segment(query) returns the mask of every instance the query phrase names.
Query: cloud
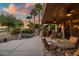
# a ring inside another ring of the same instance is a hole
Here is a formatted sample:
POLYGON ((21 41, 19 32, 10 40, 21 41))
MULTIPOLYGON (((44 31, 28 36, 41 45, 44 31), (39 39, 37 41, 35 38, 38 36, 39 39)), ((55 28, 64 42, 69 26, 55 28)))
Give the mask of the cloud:
POLYGON ((33 3, 26 3, 22 4, 9 4, 8 7, 4 7, 1 9, 10 14, 12 14, 18 19, 25 19, 26 17, 31 11, 34 5, 33 3))
POLYGON ((25 3, 25 7, 29 7, 35 5, 32 3, 25 3))
POLYGON ((14 4, 10 4, 7 9, 11 12, 16 12, 17 10, 16 6, 14 4))
POLYGON ((32 11, 29 10, 23 9, 22 8, 21 13, 25 15, 30 13, 32 11))
POLYGON ((11 14, 12 14, 16 12, 17 12, 17 7, 13 4, 9 4, 9 6, 5 8, 2 9, 11 14))
POLYGON ((26 9, 30 10, 33 9, 35 4, 33 3, 26 3, 24 4, 26 9))

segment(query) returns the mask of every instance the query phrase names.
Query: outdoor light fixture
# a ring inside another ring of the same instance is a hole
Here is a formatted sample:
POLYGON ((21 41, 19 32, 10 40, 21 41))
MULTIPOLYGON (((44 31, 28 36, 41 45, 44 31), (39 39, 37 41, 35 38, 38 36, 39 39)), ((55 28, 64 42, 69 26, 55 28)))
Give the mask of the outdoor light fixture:
POLYGON ((72 15, 70 12, 69 14, 67 14, 68 17, 72 15))
POLYGON ((64 9, 64 10, 66 14, 67 17, 68 15, 68 17, 72 15, 72 13, 76 10, 71 10, 69 7, 68 9, 64 9))
POLYGON ((70 11, 71 13, 75 11, 76 10, 72 10, 70 11))

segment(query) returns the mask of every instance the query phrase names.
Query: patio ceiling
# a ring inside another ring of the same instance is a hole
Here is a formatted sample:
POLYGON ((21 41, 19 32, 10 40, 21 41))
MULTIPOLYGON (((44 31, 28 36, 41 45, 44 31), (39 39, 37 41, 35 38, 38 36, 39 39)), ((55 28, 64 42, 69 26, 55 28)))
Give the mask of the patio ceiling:
POLYGON ((66 9, 66 12, 68 8, 70 11, 74 11, 73 14, 73 18, 74 16, 74 15, 78 15, 79 13, 79 4, 75 3, 77 4, 64 3, 63 4, 61 3, 47 3, 45 7, 45 10, 42 12, 44 12, 42 20, 43 25, 45 23, 61 23, 66 16, 67 18, 65 11, 66 9))

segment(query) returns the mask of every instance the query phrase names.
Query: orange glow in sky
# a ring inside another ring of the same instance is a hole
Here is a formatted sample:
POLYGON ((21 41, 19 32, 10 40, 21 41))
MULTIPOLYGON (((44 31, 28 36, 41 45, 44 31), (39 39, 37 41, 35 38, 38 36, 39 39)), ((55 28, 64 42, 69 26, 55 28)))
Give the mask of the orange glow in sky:
POLYGON ((9 6, 8 9, 10 12, 16 12, 17 8, 16 10, 16 6, 14 6, 13 4, 9 6))

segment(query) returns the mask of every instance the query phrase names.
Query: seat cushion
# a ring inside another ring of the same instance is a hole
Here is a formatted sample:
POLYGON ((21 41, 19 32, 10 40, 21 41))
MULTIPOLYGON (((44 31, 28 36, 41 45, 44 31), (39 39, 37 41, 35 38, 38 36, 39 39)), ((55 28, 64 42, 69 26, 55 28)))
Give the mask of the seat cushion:
POLYGON ((72 56, 75 52, 77 49, 71 49, 69 50, 64 50, 65 54, 69 56, 72 56))
POLYGON ((79 47, 73 55, 74 56, 79 56, 79 47))
POLYGON ((53 43, 52 45, 49 45, 49 49, 52 50, 56 49, 56 47, 53 43))
POLYGON ((76 44, 78 40, 78 38, 73 36, 71 36, 69 40, 71 43, 76 44))

